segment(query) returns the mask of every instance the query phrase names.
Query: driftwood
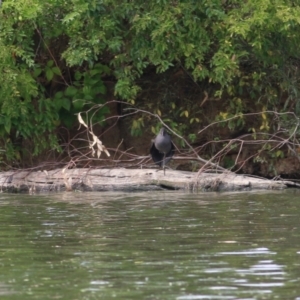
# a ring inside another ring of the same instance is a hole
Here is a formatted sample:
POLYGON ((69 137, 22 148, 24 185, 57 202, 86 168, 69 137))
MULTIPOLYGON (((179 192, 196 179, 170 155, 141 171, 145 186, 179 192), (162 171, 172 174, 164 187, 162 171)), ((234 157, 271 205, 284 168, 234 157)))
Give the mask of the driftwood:
POLYGON ((152 169, 59 169, 48 171, 10 171, 0 173, 0 191, 11 192, 26 192, 33 193, 38 192, 65 191, 136 191, 163 190, 165 189, 172 190, 194 191, 196 192, 203 191, 234 191, 266 189, 283 189, 289 186, 299 187, 300 185, 289 181, 277 181, 236 174, 229 172, 225 172, 220 174, 214 173, 203 173, 169 170, 167 168, 165 176, 162 170, 152 169))

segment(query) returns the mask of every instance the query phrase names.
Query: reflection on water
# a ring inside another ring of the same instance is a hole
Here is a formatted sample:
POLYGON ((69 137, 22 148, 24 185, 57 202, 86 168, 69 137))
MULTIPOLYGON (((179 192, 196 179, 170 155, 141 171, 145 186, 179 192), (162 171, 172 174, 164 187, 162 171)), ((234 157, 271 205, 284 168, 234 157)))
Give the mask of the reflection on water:
POLYGON ((261 193, 186 194, 174 192, 158 193, 65 193, 49 195, 0 195, 0 266, 0 297, 7 299, 175 299, 183 300, 194 299, 300 299, 300 285, 300 240, 299 217, 300 212, 299 191, 288 191, 261 193))

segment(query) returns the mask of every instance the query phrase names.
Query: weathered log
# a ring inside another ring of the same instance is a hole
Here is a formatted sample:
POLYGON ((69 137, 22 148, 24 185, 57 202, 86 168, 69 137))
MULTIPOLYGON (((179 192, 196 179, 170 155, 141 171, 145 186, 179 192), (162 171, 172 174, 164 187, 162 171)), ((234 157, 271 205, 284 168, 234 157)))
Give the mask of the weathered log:
POLYGON ((0 173, 0 185, 1 191, 12 192, 29 192, 29 193, 71 190, 86 191, 138 191, 161 190, 167 189, 171 190, 200 191, 236 191, 247 190, 270 189, 283 189, 289 186, 300 186, 295 183, 287 181, 277 181, 236 174, 229 172, 219 174, 215 173, 202 173, 171 170, 166 170, 166 176, 162 170, 150 169, 129 169, 117 168, 115 169, 59 169, 48 171, 10 171, 0 173))

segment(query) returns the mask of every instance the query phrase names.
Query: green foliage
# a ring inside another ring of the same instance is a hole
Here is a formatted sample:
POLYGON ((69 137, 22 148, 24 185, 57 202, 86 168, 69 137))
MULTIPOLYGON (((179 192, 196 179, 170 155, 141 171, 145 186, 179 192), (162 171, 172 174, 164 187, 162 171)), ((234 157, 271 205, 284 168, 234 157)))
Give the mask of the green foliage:
POLYGON ((102 79, 103 75, 111 73, 109 67, 103 64, 96 63, 97 57, 89 67, 76 68, 75 73, 59 61, 65 46, 66 33, 72 28, 65 28, 61 21, 66 14, 70 3, 58 0, 47 1, 31 0, 19 1, 7 0, 2 5, 0 11, 0 78, 1 82, 0 97, 0 145, 7 150, 0 155, 9 160, 21 160, 22 143, 31 144, 32 149, 31 154, 35 155, 46 149, 59 149, 56 128, 62 123, 70 129, 77 119, 75 114, 85 109, 89 109, 88 118, 92 118, 94 122, 102 121, 109 108, 98 106, 104 102, 101 96, 107 92, 102 79))
POLYGON ((73 85, 68 86, 64 91, 60 91, 55 94, 53 100, 57 110, 60 114, 60 119, 64 125, 70 128, 77 122, 77 113, 88 110, 88 112, 84 117, 94 124, 95 123, 103 121, 105 116, 110 110, 106 107, 101 107, 103 100, 102 95, 106 93, 106 88, 101 78, 104 73, 109 74, 110 70, 105 66, 98 63, 93 66, 94 67, 82 73, 79 71, 75 71, 73 85))
MULTIPOLYGON (((226 1, 212 0, 149 1, 91 0, 4 0, 0 9, 0 130, 1 148, 20 136, 34 143, 35 153, 58 145, 55 133, 56 127, 62 124, 69 128, 73 126, 78 112, 85 110, 94 122, 101 122, 108 110, 101 106, 104 102, 102 95, 106 92, 104 82, 105 78, 115 82, 115 95, 134 104, 141 91, 140 77, 148 72, 164 73, 171 68, 181 68, 196 82, 214 86, 215 96, 225 101, 219 119, 226 114, 233 119, 228 123, 231 129, 246 126, 243 114, 249 110, 257 111, 273 109, 279 111, 293 110, 300 116, 299 48, 300 36, 300 5, 291 0, 273 0, 226 1)), ((185 132, 187 128, 200 122, 202 111, 198 102, 183 101, 180 106, 168 98, 166 122, 179 132, 185 132)), ((132 129, 132 134, 140 134, 144 122, 136 119, 132 129)), ((258 127, 262 130, 270 130, 270 121, 266 117, 258 127)))
POLYGON ((133 120, 131 128, 131 135, 134 136, 141 136, 143 132, 144 122, 143 118, 141 117, 137 119, 135 119, 133 120))

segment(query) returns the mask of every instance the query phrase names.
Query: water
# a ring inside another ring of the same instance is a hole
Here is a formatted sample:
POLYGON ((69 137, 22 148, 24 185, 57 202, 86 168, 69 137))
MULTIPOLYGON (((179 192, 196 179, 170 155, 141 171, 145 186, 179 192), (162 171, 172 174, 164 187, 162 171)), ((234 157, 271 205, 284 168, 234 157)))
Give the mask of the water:
POLYGON ((280 191, 282 192, 188 194, 175 192, 155 193, 65 193, 46 195, 20 195, 0 194, 0 299, 139 299, 153 300, 166 299, 187 300, 210 299, 300 299, 300 211, 299 190, 280 191))

